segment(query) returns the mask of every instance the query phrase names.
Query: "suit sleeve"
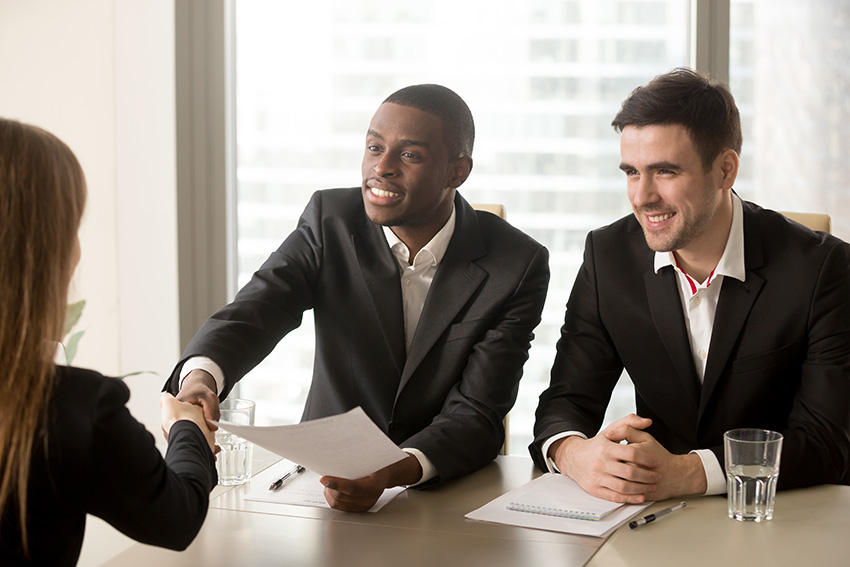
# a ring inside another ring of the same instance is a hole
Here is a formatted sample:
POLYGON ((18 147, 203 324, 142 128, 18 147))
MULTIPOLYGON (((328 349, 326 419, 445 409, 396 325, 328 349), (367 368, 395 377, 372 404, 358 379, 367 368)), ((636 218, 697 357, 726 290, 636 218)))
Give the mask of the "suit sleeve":
POLYGON ((624 368, 613 342, 603 324, 598 310, 600 290, 595 269, 592 233, 586 239, 584 259, 569 299, 548 387, 540 396, 534 429, 534 442, 528 447, 535 463, 542 471, 548 471, 541 446, 552 436, 567 431, 578 431, 589 437, 595 435, 601 425, 613 390, 624 368))
POLYGON ((268 355, 283 337, 301 324, 303 313, 314 306, 314 287, 321 268, 322 248, 320 224, 322 212, 321 192, 316 192, 300 218, 297 228, 253 275, 250 281, 241 289, 232 302, 218 310, 202 326, 187 347, 163 389, 176 395, 179 388, 179 373, 185 361, 194 356, 205 356, 217 363, 224 373, 226 388, 218 394, 222 400, 241 378, 268 355))
POLYGON ((477 470, 495 458, 504 442, 503 419, 515 401, 523 366, 527 359, 534 328, 539 324, 549 282, 548 253, 541 245, 529 259, 517 286, 471 351, 460 379, 447 395, 441 411, 426 428, 400 445, 419 449, 427 455, 440 475, 434 482, 443 482, 451 478, 477 470))
POLYGON ((91 465, 86 497, 89 512, 102 518, 124 534, 141 542, 177 550, 185 549, 197 534, 205 518, 209 502, 209 492, 215 487, 217 480, 214 458, 200 429, 190 421, 179 421, 172 427, 167 455, 163 459, 150 433, 131 416, 125 405, 130 396, 121 382, 104 381, 99 392, 89 461, 91 465))

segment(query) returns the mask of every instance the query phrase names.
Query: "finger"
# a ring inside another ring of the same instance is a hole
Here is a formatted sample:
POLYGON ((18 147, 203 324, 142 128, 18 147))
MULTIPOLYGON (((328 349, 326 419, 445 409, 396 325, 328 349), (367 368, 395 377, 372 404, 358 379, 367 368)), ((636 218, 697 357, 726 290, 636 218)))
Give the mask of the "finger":
POLYGON ((640 442, 636 441, 632 441, 627 444, 615 444, 609 447, 607 451, 607 455, 613 462, 620 462, 646 469, 656 469, 660 464, 654 454, 647 449, 654 440, 650 435, 649 439, 645 439, 640 442))
POLYGON ((604 437, 612 441, 617 442, 626 441, 630 443, 634 443, 643 441, 647 441, 652 438, 650 434, 641 429, 637 429, 627 424, 619 424, 618 426, 607 428, 603 433, 604 437))
POLYGON ((341 486, 346 480, 336 477, 327 475, 320 477, 319 482, 325 487, 335 491, 341 491, 341 486))
POLYGON ((647 429, 652 423, 651 419, 638 416, 635 414, 630 414, 609 425, 605 430, 606 431, 624 426, 628 426, 637 429, 647 429))
POLYGON ((626 494, 604 487, 599 487, 591 493, 595 496, 614 502, 629 504, 643 504, 646 500, 646 496, 643 494, 626 494))
MULTIPOLYGON (((608 474, 611 476, 626 482, 643 485, 655 485, 662 480, 661 474, 656 471, 652 470, 626 462, 614 462, 609 465, 608 474)), ((634 492, 634 488, 633 490, 623 491, 629 493, 634 492)))
POLYGON ((219 401, 217 397, 213 395, 211 400, 209 396, 208 396, 190 401, 195 405, 200 406, 203 410, 204 418, 208 421, 220 421, 220 410, 219 401))

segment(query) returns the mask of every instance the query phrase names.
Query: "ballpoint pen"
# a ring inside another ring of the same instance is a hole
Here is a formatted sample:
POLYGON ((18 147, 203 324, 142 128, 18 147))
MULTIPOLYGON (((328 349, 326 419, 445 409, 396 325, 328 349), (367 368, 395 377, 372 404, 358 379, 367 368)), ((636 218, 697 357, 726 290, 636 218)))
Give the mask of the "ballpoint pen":
POLYGON ((683 501, 676 505, 646 516, 635 521, 631 521, 629 525, 632 530, 642 525, 644 525, 672 512, 680 509, 686 507, 687 503, 683 501))
POLYGON ((303 466, 299 465, 295 465, 281 477, 273 482, 269 487, 269 491, 275 491, 281 488, 281 487, 286 480, 292 476, 300 473, 305 470, 303 466))

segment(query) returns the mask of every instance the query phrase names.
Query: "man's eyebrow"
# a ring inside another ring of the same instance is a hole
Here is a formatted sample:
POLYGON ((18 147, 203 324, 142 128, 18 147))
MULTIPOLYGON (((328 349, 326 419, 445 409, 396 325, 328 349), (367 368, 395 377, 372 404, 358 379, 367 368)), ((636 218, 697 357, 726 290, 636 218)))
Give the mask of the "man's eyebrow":
POLYGON ((661 169, 675 170, 679 170, 682 168, 677 164, 666 161, 658 162, 647 165, 648 169, 656 170, 661 169))
MULTIPOLYGON (((652 163, 647 165, 646 169, 651 170, 667 169, 670 170, 678 170, 683 169, 679 165, 671 162, 663 161, 661 162, 652 163)), ((637 168, 629 164, 625 163, 621 163, 618 168, 623 171, 636 170, 637 168)))
MULTIPOLYGON (((405 146, 417 146, 426 148, 430 145, 426 142, 410 139, 401 139, 399 141, 400 145, 405 146)), ((367 132, 367 136, 377 138, 384 141, 384 137, 379 133, 374 130, 370 129, 367 132)))

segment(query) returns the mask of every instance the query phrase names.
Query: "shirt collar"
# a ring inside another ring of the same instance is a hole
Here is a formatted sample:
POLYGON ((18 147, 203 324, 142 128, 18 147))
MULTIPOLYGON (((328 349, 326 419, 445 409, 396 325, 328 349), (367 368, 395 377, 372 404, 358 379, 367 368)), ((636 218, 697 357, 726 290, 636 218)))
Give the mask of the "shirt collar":
MULTIPOLYGON (((724 251, 718 264, 714 271, 714 277, 720 275, 732 277, 741 281, 745 281, 746 275, 744 248, 743 211, 741 200, 734 192, 732 196, 733 204, 733 216, 730 231, 724 251)), ((675 259, 672 252, 656 252, 654 259, 654 269, 656 273, 662 268, 668 266, 675 266, 675 259)))
MULTIPOLYGON (((453 203, 451 213, 449 218, 443 226, 417 254, 412 264, 417 265, 423 262, 436 266, 440 263, 446 252, 456 224, 456 211, 453 203)), ((409 254, 409 249, 388 226, 382 226, 386 240, 396 258, 404 266, 410 265, 409 254)))

